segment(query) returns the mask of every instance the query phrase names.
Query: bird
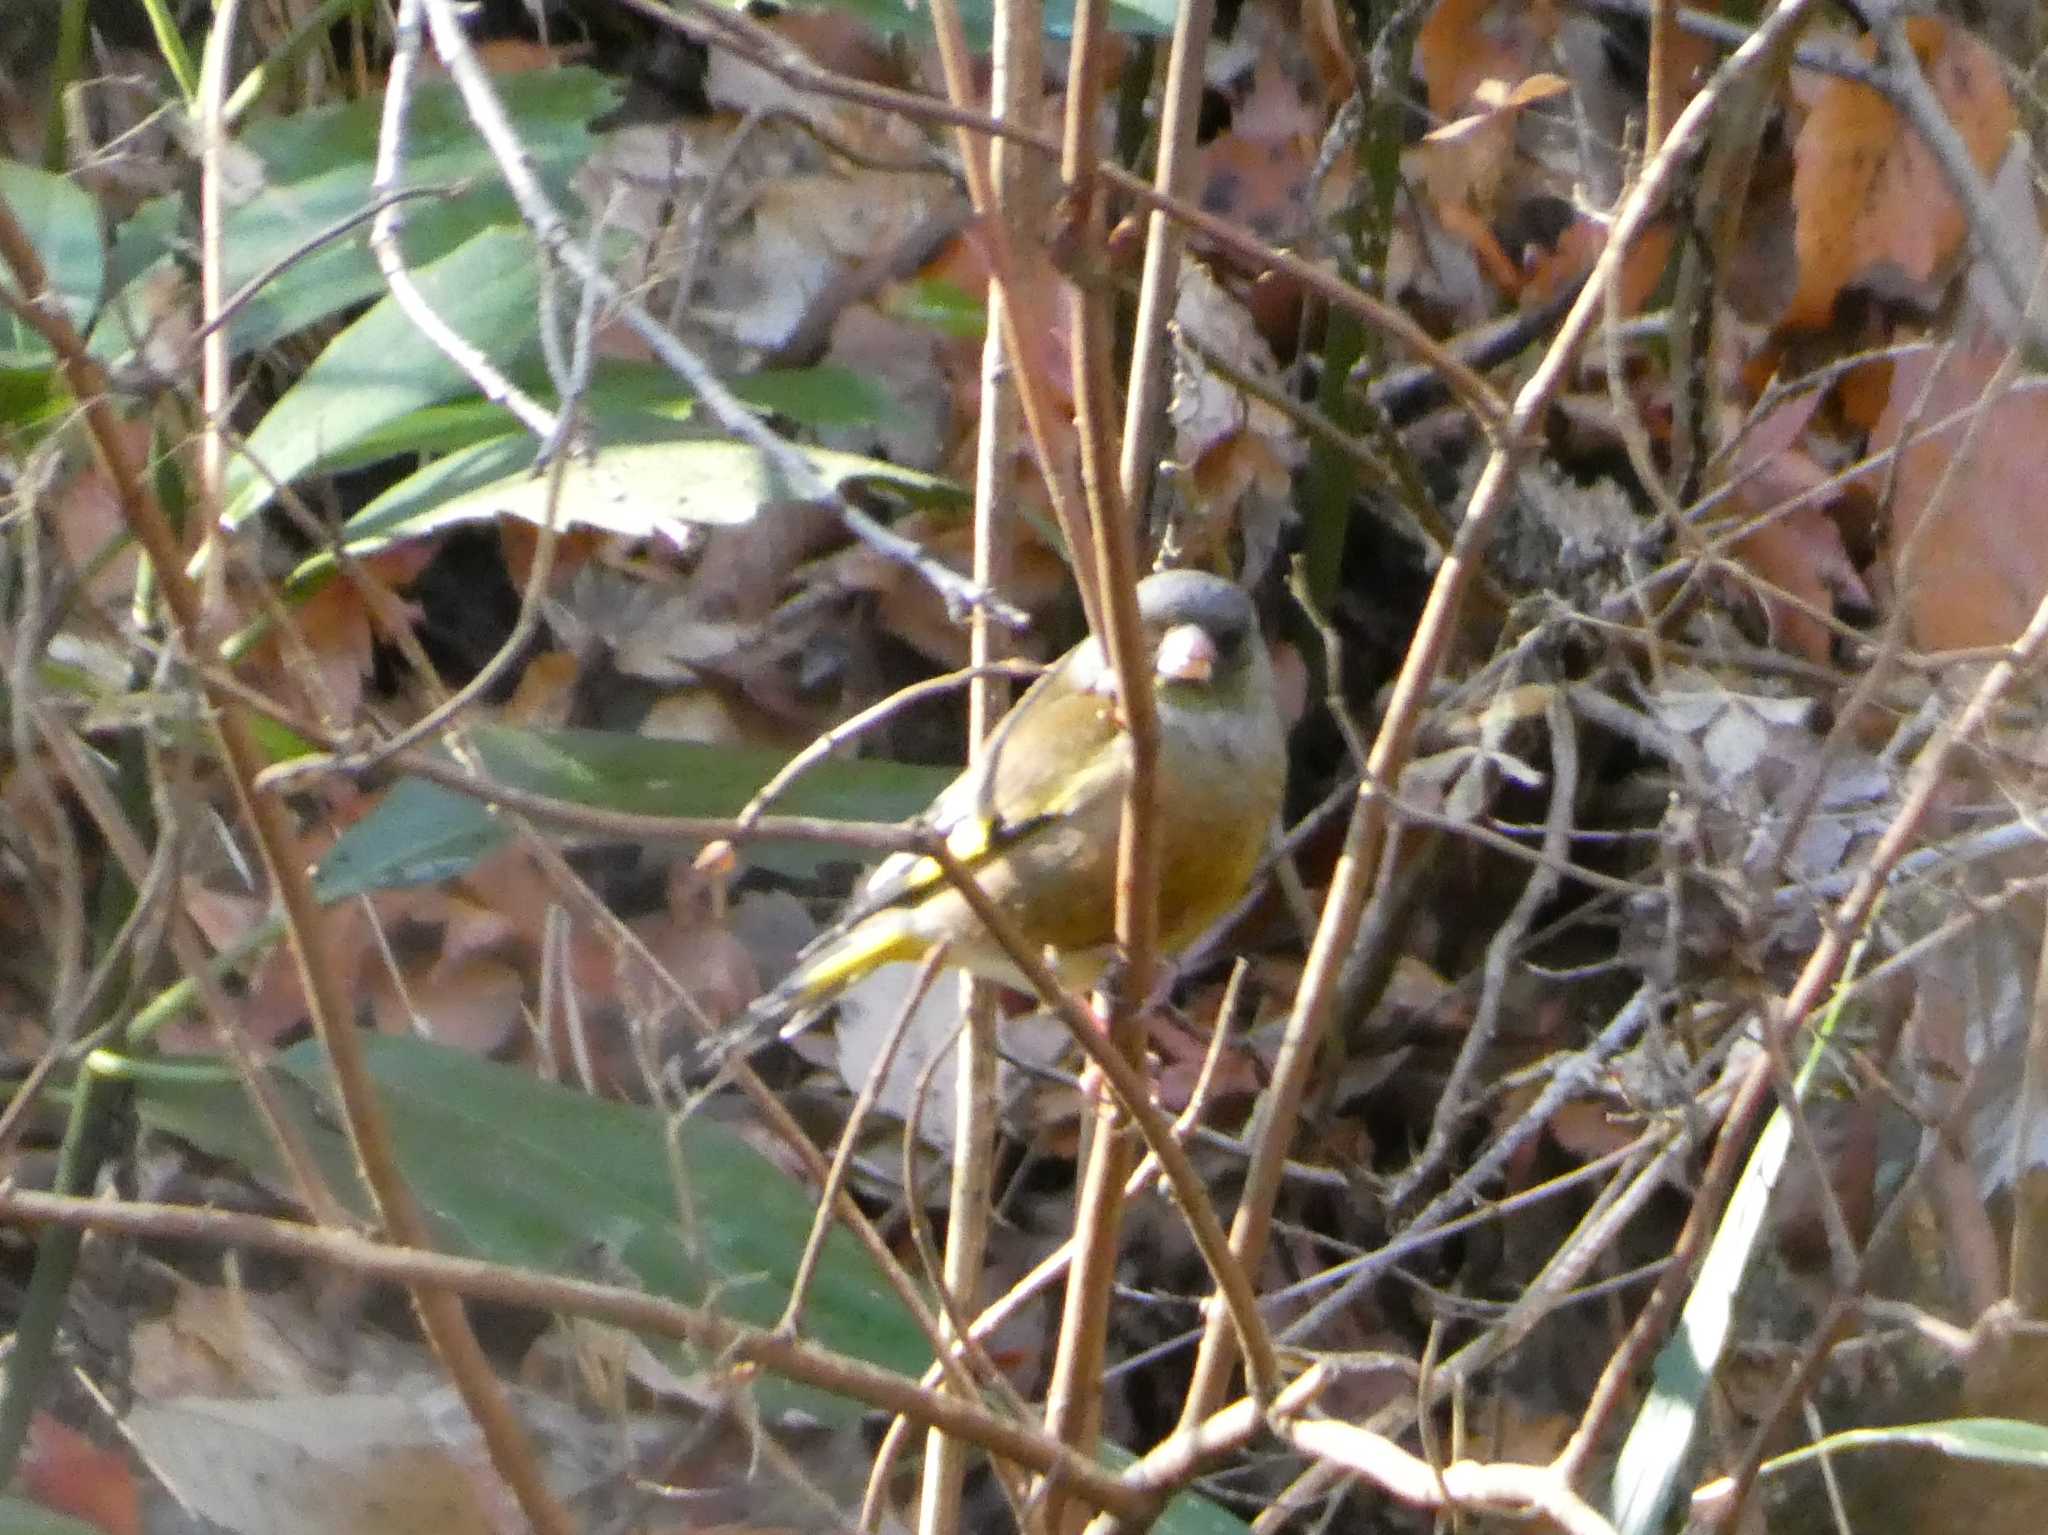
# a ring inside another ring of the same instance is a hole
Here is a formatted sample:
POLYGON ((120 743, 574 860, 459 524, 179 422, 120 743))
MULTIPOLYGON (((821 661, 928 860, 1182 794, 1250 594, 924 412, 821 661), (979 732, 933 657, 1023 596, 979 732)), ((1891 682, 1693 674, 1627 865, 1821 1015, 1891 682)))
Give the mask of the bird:
MULTIPOLYGON (((982 755, 909 824, 939 837, 1068 986, 1092 985, 1116 953, 1114 916, 1120 821, 1131 768, 1130 738, 1121 718, 1116 670, 1099 638, 1090 635, 1049 668, 992 730, 982 755)), ((1206 572, 1183 569, 1149 574, 1134 592, 1145 654, 1150 660, 1158 724, 1159 929, 1162 952, 1173 953, 1203 932, 1245 894, 1282 804, 1288 747, 1269 656, 1251 598, 1232 581, 1206 572)), ((779 1029, 785 1038, 822 1013, 840 993, 885 963, 919 960, 943 943, 948 964, 1022 991, 1031 987, 932 857, 900 851, 876 866, 839 917, 799 954, 787 978, 752 1005, 729 1038, 756 1042, 779 1029)))

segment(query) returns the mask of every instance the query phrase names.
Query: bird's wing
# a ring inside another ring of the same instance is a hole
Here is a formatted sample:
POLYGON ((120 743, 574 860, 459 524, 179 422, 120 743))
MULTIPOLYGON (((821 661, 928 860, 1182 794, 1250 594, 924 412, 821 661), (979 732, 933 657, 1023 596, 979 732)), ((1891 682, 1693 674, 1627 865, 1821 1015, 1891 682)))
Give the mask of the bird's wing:
MULTIPOLYGON (((969 869, 980 872, 1061 824, 1093 819, 1091 806, 1119 804, 1127 754, 1111 701, 1091 692, 1051 692, 1047 675, 1010 714, 989 742, 990 772, 965 772, 934 801, 921 823, 945 836, 949 850, 969 869), (1028 722, 1031 749, 1013 749, 1020 738, 1014 721, 1028 722)), ((913 905, 949 885, 942 866, 929 856, 899 852, 877 866, 835 929, 843 930, 889 907, 913 905)))

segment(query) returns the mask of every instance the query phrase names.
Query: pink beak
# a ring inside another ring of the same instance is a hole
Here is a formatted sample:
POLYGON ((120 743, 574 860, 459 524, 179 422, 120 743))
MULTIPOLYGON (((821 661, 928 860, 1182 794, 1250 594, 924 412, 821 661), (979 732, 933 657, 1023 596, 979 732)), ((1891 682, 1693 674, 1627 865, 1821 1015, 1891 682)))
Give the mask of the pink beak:
POLYGON ((1181 624, 1167 631, 1160 643, 1155 662, 1155 678, 1160 681, 1207 684, 1212 678, 1218 655, 1214 640, 1197 624, 1181 624))

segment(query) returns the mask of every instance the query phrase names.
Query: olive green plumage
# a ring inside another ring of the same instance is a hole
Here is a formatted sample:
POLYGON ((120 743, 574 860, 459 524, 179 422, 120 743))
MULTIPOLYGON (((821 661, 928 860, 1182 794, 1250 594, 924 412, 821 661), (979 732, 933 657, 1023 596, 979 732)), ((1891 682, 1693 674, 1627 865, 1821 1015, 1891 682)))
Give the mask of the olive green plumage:
MULTIPOLYGON (((1091 636, 1048 669, 996 728, 983 758, 940 794, 919 821, 946 834, 949 846, 1028 939, 1044 948, 1069 984, 1088 984, 1098 976, 1114 946, 1114 896, 1122 802, 1130 768, 1129 739, 1118 716, 1114 667, 1091 636)), ((1287 755, 1269 660, 1250 598, 1227 580, 1190 570, 1148 576, 1136 590, 1146 652, 1153 662, 1160 745, 1159 778, 1160 939, 1168 953, 1191 941, 1243 895, 1280 807, 1287 755)), ((951 963, 993 980, 1022 985, 1011 964, 931 858, 897 853, 875 868, 840 919, 801 954, 789 978, 748 1011, 755 1025, 811 1013, 882 963, 918 959, 943 942, 951 963)))

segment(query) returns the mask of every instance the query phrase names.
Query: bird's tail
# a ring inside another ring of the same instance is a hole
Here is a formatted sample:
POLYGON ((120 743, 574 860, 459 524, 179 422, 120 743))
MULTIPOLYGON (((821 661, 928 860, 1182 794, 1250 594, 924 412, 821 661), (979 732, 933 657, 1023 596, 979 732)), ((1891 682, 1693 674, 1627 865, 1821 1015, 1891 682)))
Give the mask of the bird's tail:
POLYGON ((738 1020, 706 1045, 707 1064, 719 1065, 752 1054, 773 1039, 792 1039, 822 1016, 842 991, 884 963, 917 957, 921 947, 900 923, 869 919, 849 927, 832 927, 810 942, 785 978, 750 1004, 738 1020))

